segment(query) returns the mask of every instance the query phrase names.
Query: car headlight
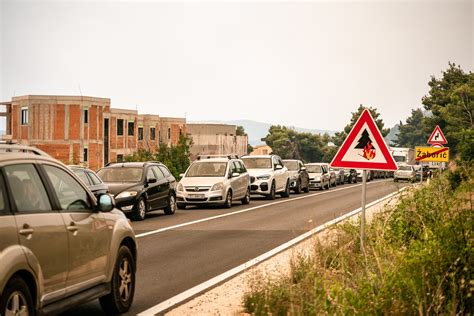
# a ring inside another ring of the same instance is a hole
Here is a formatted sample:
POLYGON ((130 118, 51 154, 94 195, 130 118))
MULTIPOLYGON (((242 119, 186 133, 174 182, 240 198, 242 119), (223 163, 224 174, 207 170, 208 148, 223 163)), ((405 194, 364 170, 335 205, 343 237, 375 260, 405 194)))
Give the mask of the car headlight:
POLYGON ((136 191, 125 191, 123 192, 122 192, 116 196, 116 199, 125 198, 133 197, 137 195, 139 193, 136 191))
POLYGON ((320 181, 321 179, 321 177, 320 176, 316 176, 314 179, 316 180, 314 181, 320 181))
POLYGON ((271 176, 267 174, 266 175, 262 175, 257 177, 258 180, 269 180, 271 176))
POLYGON ((180 192, 184 191, 184 186, 180 183, 178 183, 177 187, 177 191, 181 191, 180 192))
POLYGON ((212 188, 211 187, 211 191, 218 191, 223 189, 224 188, 224 184, 221 182, 219 183, 214 184, 212 188))

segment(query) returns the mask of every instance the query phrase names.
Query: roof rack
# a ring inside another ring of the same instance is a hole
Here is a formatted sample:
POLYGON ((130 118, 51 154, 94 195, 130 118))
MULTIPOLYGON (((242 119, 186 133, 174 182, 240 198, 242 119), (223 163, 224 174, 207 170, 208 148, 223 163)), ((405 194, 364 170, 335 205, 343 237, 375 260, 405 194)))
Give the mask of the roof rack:
POLYGON ((123 161, 119 162, 115 161, 113 161, 105 164, 104 167, 107 167, 113 164, 121 164, 123 165, 125 163, 156 163, 161 164, 161 162, 159 161, 123 161))
POLYGON ((227 155, 199 155, 197 158, 197 160, 209 159, 216 158, 226 158, 230 160, 231 159, 239 159, 239 156, 236 154, 231 154, 227 155))
POLYGON ((51 157, 50 155, 43 151, 35 147, 31 146, 22 145, 10 143, 0 143, 0 152, 17 152, 30 153, 41 156, 47 157, 51 157))

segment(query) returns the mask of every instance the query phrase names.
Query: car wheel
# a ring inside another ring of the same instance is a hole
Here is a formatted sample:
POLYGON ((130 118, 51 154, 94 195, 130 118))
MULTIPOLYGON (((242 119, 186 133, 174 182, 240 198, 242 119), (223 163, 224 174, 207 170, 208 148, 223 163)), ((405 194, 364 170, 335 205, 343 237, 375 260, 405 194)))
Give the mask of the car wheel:
POLYGON ((144 220, 146 215, 147 205, 147 204, 144 198, 142 197, 140 197, 134 208, 133 217, 134 220, 139 221, 144 220))
POLYGON ((34 306, 32 297, 28 286, 24 280, 20 277, 14 276, 7 284, 3 293, 0 299, 0 315, 34 315, 34 306))
POLYGON ((245 196, 241 201, 242 204, 245 205, 249 204, 250 202, 250 189, 247 189, 246 195, 245 196))
POLYGON ((232 192, 229 190, 226 196, 226 199, 224 203, 224 207, 227 208, 231 208, 232 206, 232 192))
POLYGON ((135 263, 131 252, 129 248, 125 246, 121 246, 118 252, 112 277, 111 286, 111 293, 99 299, 102 308, 109 314, 119 314, 127 312, 132 304, 135 288, 135 263))
POLYGON ((275 198, 275 182, 273 181, 271 186, 270 193, 266 196, 267 200, 274 200, 275 198))
POLYGON ((168 206, 164 209, 164 213, 167 215, 172 215, 175 213, 176 207, 176 199, 173 194, 170 194, 168 201, 168 206))
POLYGON ((285 191, 280 194, 282 196, 280 197, 284 197, 286 198, 290 196, 290 192, 289 181, 287 181, 286 184, 285 191))
POLYGON ((176 205, 178 209, 182 210, 186 209, 186 205, 184 204, 177 203, 177 205, 176 205))
POLYGON ((295 187, 295 192, 296 194, 300 194, 302 190, 301 186, 301 182, 302 181, 298 180, 295 187))
POLYGON ((305 188, 303 190, 304 193, 308 193, 310 190, 309 186, 309 182, 307 182, 307 184, 305 188))

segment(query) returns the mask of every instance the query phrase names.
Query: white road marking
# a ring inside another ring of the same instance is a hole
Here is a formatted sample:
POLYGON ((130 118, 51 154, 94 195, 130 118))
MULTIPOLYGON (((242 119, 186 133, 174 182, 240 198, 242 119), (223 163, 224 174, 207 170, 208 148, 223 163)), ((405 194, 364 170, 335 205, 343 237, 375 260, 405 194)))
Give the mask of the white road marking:
MULTIPOLYGON (((155 230, 135 235, 136 238, 140 238, 152 235, 171 230, 178 228, 195 224, 216 219, 225 217, 239 214, 251 211, 258 209, 280 204, 311 197, 319 195, 357 187, 363 184, 359 184, 347 187, 335 189, 328 191, 315 193, 294 198, 282 200, 253 207, 229 213, 214 216, 205 218, 198 220, 184 223, 155 230)), ((383 180, 374 182, 370 183, 367 183, 368 185, 377 183, 391 181, 389 180, 383 180)))
MULTIPOLYGON (((150 308, 136 315, 141 316, 155 315, 163 312, 180 303, 185 301, 198 294, 234 276, 261 262, 266 260, 280 252, 281 252, 291 247, 316 233, 320 232, 329 227, 357 214, 361 211, 361 207, 344 215, 334 219, 307 232, 247 262, 223 273, 207 281, 200 284, 177 295, 150 308)), ((408 187, 405 187, 396 192, 394 192, 383 197, 366 205, 366 208, 370 207, 394 196, 406 189, 408 187)))

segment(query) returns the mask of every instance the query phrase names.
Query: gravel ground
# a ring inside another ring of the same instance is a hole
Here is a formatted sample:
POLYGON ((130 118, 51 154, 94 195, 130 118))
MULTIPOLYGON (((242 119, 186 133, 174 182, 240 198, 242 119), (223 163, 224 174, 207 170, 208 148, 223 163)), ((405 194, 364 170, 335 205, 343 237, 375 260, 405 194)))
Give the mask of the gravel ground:
MULTIPOLYGON (((277 276, 283 273, 289 273, 290 261, 295 255, 311 250, 315 243, 315 238, 324 241, 328 236, 329 231, 323 231, 311 238, 307 239, 291 248, 288 249, 261 263, 242 273, 220 285, 207 291, 184 304, 178 307, 165 314, 170 316, 183 315, 247 315, 243 312, 242 301, 243 294, 248 290, 248 284, 254 275, 264 275, 277 276)), ((366 209, 366 217, 368 222, 372 218, 373 214, 379 211, 388 204, 392 204, 396 201, 397 197, 385 201, 366 209)), ((356 216, 353 216, 350 220, 356 220, 356 216)))

